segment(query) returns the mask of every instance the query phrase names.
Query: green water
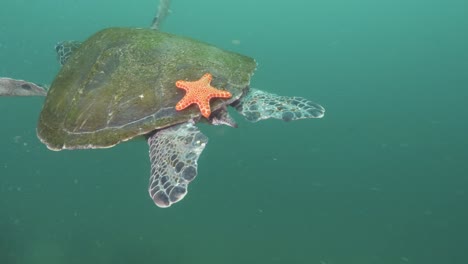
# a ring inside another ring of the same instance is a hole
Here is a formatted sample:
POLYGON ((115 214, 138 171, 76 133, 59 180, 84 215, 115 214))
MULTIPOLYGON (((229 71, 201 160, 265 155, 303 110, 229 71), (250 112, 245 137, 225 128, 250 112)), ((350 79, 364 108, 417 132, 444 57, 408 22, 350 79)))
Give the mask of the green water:
MULTIPOLYGON (((323 105, 328 111, 322 120, 304 120, 288 123, 272 120, 251 124, 235 113, 240 128, 200 126, 210 140, 199 161, 199 174, 184 200, 167 209, 156 208, 147 193, 149 172, 148 149, 144 141, 134 141, 105 150, 51 152, 35 137, 35 125, 44 98, 0 98, 0 264, 163 263, 268 263, 355 264, 464 264, 468 263, 468 114, 467 108, 468 88, 468 2, 452 0, 335 0, 323 1, 301 0, 277 1, 256 0, 220 1, 189 1, 173 0, 172 12, 163 26, 164 31, 189 36, 257 58, 259 65, 251 86, 275 93, 307 97, 323 105)), ((21 78, 40 83, 50 83, 58 69, 53 48, 55 42, 71 39, 82 40, 99 29, 111 26, 149 26, 157 4, 154 0, 122 1, 66 0, 20 1, 7 0, 0 3, 0 75, 21 78)))

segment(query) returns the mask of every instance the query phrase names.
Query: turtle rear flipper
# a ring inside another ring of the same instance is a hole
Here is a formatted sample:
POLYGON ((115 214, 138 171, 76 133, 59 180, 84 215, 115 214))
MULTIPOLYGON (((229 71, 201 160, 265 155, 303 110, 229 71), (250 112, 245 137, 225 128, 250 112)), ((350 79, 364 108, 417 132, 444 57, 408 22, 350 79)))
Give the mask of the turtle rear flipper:
POLYGON ((250 89, 246 95, 237 102, 234 106, 238 112, 244 116, 248 121, 255 122, 265 119, 273 118, 288 121, 310 118, 319 118, 323 117, 325 110, 322 106, 307 99, 300 97, 291 97, 278 95, 255 89, 250 89))
POLYGON ((199 131, 197 127, 190 123, 183 123, 159 131, 148 138, 150 160, 151 164, 151 174, 149 184, 149 193, 155 204, 160 207, 168 207, 184 198, 187 193, 188 184, 197 176, 197 161, 207 142, 208 138, 199 131))
POLYGON ((46 96, 47 92, 46 88, 34 83, 21 80, 14 79, 8 78, 0 78, 0 96, 46 96))
MULTIPOLYGON (((43 85, 39 85, 31 82, 16 79, 0 77, 0 96, 47 96, 47 89, 43 85)), ((82 43, 78 41, 64 41, 57 44, 55 47, 57 54, 58 61, 62 67, 68 59, 73 53, 82 43)))
POLYGON ((71 55, 73 54, 73 52, 77 50, 81 44, 81 42, 79 41, 63 41, 56 44, 55 49, 57 54, 57 58, 61 66, 63 66, 71 55))

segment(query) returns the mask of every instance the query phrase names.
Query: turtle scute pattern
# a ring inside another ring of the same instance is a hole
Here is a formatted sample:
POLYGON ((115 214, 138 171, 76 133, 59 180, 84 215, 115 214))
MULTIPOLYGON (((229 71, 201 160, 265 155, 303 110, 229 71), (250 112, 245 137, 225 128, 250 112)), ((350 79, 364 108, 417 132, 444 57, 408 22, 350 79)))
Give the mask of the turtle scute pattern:
POLYGON ((183 123, 159 131, 147 139, 150 147, 151 176, 149 183, 149 194, 157 206, 162 207, 168 207, 184 198, 187 193, 188 184, 194 179, 197 174, 197 160, 209 139, 199 131, 197 127, 190 123, 183 123))
POLYGON ((286 121, 290 121, 309 118, 319 118, 323 117, 325 110, 322 106, 302 97, 294 97, 282 96, 255 89, 250 89, 250 90, 245 97, 240 100, 243 102, 235 107, 248 121, 255 122, 265 119, 271 118, 280 119, 286 121))

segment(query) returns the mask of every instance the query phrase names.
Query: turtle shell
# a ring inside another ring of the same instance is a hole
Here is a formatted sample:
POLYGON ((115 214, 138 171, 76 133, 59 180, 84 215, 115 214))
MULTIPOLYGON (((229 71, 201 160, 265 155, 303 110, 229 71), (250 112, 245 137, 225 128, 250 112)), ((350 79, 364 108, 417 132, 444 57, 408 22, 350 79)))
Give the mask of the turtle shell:
POLYGON ((79 47, 61 69, 52 84, 40 115, 37 131, 39 137, 50 149, 105 148, 144 134, 176 124, 200 117, 200 112, 195 105, 181 111, 175 111, 175 104, 184 96, 185 92, 175 86, 176 80, 198 80, 205 72, 214 75, 211 84, 219 89, 228 90, 233 95, 229 100, 211 99, 212 112, 240 98, 248 87, 252 75, 256 67, 256 63, 252 58, 224 50, 196 40, 149 29, 123 28, 109 28, 94 34, 79 47))

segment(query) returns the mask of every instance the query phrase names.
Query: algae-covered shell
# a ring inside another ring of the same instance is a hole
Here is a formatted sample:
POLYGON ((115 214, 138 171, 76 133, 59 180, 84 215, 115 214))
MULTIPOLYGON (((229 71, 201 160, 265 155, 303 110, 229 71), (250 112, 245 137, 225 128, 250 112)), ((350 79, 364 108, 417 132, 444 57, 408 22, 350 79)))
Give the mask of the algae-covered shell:
POLYGON ((100 31, 92 36, 81 45, 62 68, 53 82, 40 115, 37 133, 39 137, 50 149, 105 148, 147 133, 199 117, 200 113, 194 105, 183 111, 176 111, 174 107, 185 93, 174 85, 177 80, 198 80, 205 72, 214 75, 211 84, 215 87, 230 91, 233 97, 228 100, 212 99, 211 106, 213 111, 240 98, 249 85, 251 77, 256 67, 256 63, 252 58, 220 49, 211 45, 188 38, 148 29, 124 28, 111 28, 100 31))

